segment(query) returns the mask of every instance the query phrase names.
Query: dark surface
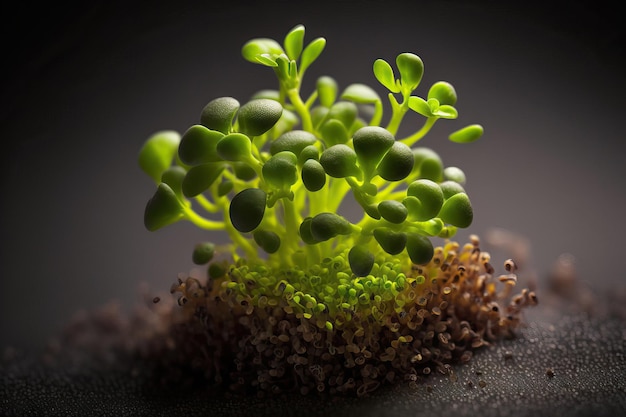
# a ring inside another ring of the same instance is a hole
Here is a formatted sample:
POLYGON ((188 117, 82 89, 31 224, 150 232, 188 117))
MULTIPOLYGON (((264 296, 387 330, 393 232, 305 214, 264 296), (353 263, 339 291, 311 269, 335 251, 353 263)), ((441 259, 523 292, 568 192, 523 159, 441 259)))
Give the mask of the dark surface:
POLYGON ((161 390, 155 384, 159 376, 153 374, 149 365, 134 361, 117 361, 105 369, 96 361, 84 360, 72 365, 50 367, 27 357, 5 360, 0 368, 0 406, 3 415, 26 416, 169 416, 173 415, 248 416, 451 416, 618 416, 626 413, 626 322, 619 318, 593 318, 581 313, 562 316, 562 312, 538 307, 527 326, 516 339, 504 341, 480 351, 469 364, 455 367, 452 376, 431 375, 413 389, 404 384, 376 391, 372 396, 360 399, 348 398, 323 399, 296 395, 285 398, 265 399, 230 397, 206 388, 193 388, 161 390))

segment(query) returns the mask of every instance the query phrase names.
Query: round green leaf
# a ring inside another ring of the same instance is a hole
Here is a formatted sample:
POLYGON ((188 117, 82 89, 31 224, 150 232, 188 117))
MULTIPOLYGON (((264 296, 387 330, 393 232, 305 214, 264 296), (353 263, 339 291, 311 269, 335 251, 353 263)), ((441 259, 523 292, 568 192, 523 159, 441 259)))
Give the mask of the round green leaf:
POLYGON ((240 107, 237 117, 239 131, 251 137, 261 135, 265 133, 275 125, 282 115, 283 109, 280 103, 271 99, 253 99, 240 107))
POLYGON ((358 109, 355 103, 348 101, 338 101, 331 106, 327 117, 329 119, 339 120, 346 128, 348 131, 356 120, 358 113, 358 109))
POLYGON ((424 71, 424 65, 421 59, 417 55, 410 53, 400 53, 396 59, 396 64, 399 70, 402 85, 412 91, 418 86, 421 81, 424 71))
POLYGON ((462 185, 466 183, 466 178, 465 174, 460 168, 456 167, 448 167, 446 168, 445 168, 443 173, 445 181, 446 180, 450 180, 458 183, 462 185))
POLYGON ((265 38, 257 38, 246 42, 242 48, 242 56, 247 60, 253 63, 259 63, 257 57, 263 54, 274 55, 279 55, 284 52, 280 44, 273 39, 265 38))
POLYGON ((449 140, 453 142, 460 143, 469 143, 474 141, 478 139, 483 135, 484 131, 482 126, 477 124, 473 124, 456 131, 449 135, 449 140))
POLYGON ((366 247, 361 245, 358 245, 351 248, 348 254, 348 259, 350 267, 353 273, 358 277, 363 277, 368 275, 371 271, 373 267, 375 260, 374 256, 366 247))
POLYGON ((312 217, 306 217, 302 222, 299 228, 299 233, 301 238, 304 243, 312 245, 320 242, 314 238, 312 234, 311 229, 312 217))
POLYGON ((437 182, 443 181, 443 163, 438 154, 431 149, 426 147, 418 147, 413 149, 413 153, 415 162, 414 169, 417 170, 419 178, 428 179, 437 182))
POLYGON ((307 190, 314 192, 319 190, 323 188, 326 182, 326 173, 322 165, 317 160, 313 159, 309 159, 303 164, 301 174, 302 180, 307 190))
POLYGON ((398 232, 385 227, 380 227, 373 230, 374 237, 384 251, 391 255, 396 255, 402 252, 405 248, 407 240, 407 235, 403 232, 398 232))
POLYGON ((186 174, 182 182, 182 191, 185 196, 189 198, 197 196, 209 188, 220 176, 224 168, 224 163, 207 163, 192 167, 186 174))
MULTIPOLYGON (((353 144, 358 160, 360 166, 368 172, 373 172, 376 167, 385 155, 395 143, 395 138, 391 133, 382 127, 374 126, 366 126, 356 131, 353 136, 353 144)), ((414 160, 411 154, 411 160, 414 160)))
POLYGON ((371 104, 381 100, 377 92, 367 85, 365 84, 356 83, 348 86, 341 95, 341 99, 363 104, 371 104))
POLYGON ((379 163, 377 167, 377 172, 380 177, 388 181, 399 181, 404 179, 412 172, 414 164, 414 154, 410 147, 401 142, 394 142, 392 146, 379 163))
POLYGON ((339 235, 346 235, 352 233, 352 228, 350 222, 343 217, 334 213, 326 212, 318 214, 312 218, 310 226, 311 235, 315 241, 320 242, 326 241, 339 235))
POLYGON ((164 183, 160 183, 153 197, 147 203, 144 213, 144 224, 147 230, 151 231, 155 231, 170 224, 174 223, 181 219, 184 215, 184 211, 183 206, 170 186, 164 183))
POLYGON ((225 136, 220 131, 211 130, 202 125, 192 125, 183 135, 178 150, 178 156, 183 163, 189 165, 196 165, 211 162, 216 162, 221 160, 216 150, 217 143, 225 136))
POLYGON ((362 175, 360 169, 356 166, 357 156, 354 150, 345 144, 337 144, 326 149, 320 156, 320 162, 327 174, 332 177, 341 178, 352 176, 360 177, 362 175))
POLYGON ((306 161, 310 159, 315 159, 313 160, 319 161, 319 152, 318 148, 314 145, 310 145, 303 148, 298 157, 298 164, 299 166, 303 166, 306 161))
POLYGON ((240 232, 245 233, 253 231, 261 222, 265 212, 267 197, 266 193, 262 190, 257 188, 249 188, 241 191, 234 196, 230 204, 229 216, 234 227, 240 232))
POLYGON ((373 71, 376 78, 383 86, 393 93, 399 93, 400 89, 397 84, 395 78, 392 68, 389 63, 382 59, 376 59, 373 65, 373 71))
POLYGON ((273 155, 282 151, 289 151, 293 153, 297 156, 299 156, 303 149, 308 146, 313 145, 318 142, 314 134, 303 130, 292 130, 282 134, 271 143, 270 148, 270 153, 273 155))
POLYGON ((338 120, 334 119, 330 119, 323 123, 319 129, 320 134, 322 138, 327 146, 332 146, 338 144, 346 144, 349 140, 349 135, 348 130, 342 122, 338 120))
POLYGON ((172 166, 165 171, 164 171, 161 178, 161 182, 169 185, 179 199, 183 200, 182 183, 186 175, 186 171, 183 167, 179 166, 172 166))
POLYGON ((179 133, 174 131, 160 131, 150 136, 144 143, 139 153, 138 162, 141 169, 156 182, 159 182, 164 171, 170 167, 175 156, 181 139, 179 133))
POLYGON ((251 158, 251 141, 249 137, 241 133, 232 133, 225 136, 217 143, 216 152, 222 160, 231 161, 244 161, 251 158))
POLYGON ((412 182, 407 189, 407 197, 416 197, 419 201, 419 206, 416 211, 416 207, 409 207, 412 209, 410 213, 413 218, 419 221, 429 220, 437 215, 442 207, 444 200, 443 193, 439 185, 433 181, 426 179, 420 179, 412 182))
POLYGON ((378 205, 378 211, 383 218, 391 223, 399 224, 404 222, 408 215, 408 211, 406 207, 400 202, 393 200, 382 200, 378 205))
POLYGON ((434 254, 434 249, 431 241, 428 237, 415 233, 408 233, 407 236, 406 249, 410 259, 411 259, 412 263, 419 265, 424 265, 429 263, 434 254))
POLYGON ((440 187, 443 193, 444 199, 448 199, 452 196, 458 193, 463 193, 466 191, 461 184, 455 181, 447 180, 439 184, 440 187))
POLYGON ((265 162, 262 168, 263 177, 270 185, 278 189, 287 188, 294 184, 298 181, 297 162, 297 157, 293 152, 287 151, 282 151, 277 153, 265 162))
POLYGON ((256 242, 258 246, 262 248, 266 253, 270 254, 275 253, 279 249, 281 244, 281 240, 279 236, 275 232, 264 230, 256 230, 253 234, 254 241, 256 242))
POLYGON ((427 98, 429 99, 434 98, 438 100, 440 106, 446 105, 453 106, 455 105, 457 100, 457 96, 456 92, 454 88, 450 83, 444 81, 440 81, 433 84, 429 90, 427 98))
POLYGON ((201 124, 211 130, 219 131, 224 134, 228 134, 231 130, 233 120, 240 107, 240 103, 235 98, 229 97, 221 97, 210 101, 202 110, 200 120, 201 124))
POLYGON ((322 76, 318 78, 316 85, 316 89, 318 94, 318 98, 322 106, 330 108, 335 102, 337 96, 338 88, 337 82, 333 78, 329 76, 322 76))
POLYGON ((458 193, 453 195, 445 201, 438 215, 444 222, 457 227, 465 228, 472 224, 473 218, 473 210, 469 198, 466 193, 458 193))
POLYGON ((212 259, 214 255, 215 251, 215 245, 210 242, 202 242, 204 243, 199 243, 195 245, 194 250, 192 254, 192 260, 194 264, 199 265, 203 265, 209 263, 212 259))

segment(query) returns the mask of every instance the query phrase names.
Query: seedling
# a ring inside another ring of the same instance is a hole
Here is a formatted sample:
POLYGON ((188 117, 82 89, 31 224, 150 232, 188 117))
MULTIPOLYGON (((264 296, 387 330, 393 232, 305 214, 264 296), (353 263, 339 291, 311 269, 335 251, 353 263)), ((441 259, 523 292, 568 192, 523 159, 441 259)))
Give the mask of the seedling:
MULTIPOLYGON (((473 279, 487 280, 492 272, 483 273, 490 260, 475 243, 463 248, 450 240, 458 229, 472 225, 473 210, 464 186, 467 177, 459 167, 446 167, 433 149, 417 145, 440 119, 457 119, 457 94, 451 83, 440 81, 428 87, 424 98, 418 94, 425 66, 419 56, 406 52, 395 55, 395 68, 383 58, 373 61, 373 75, 386 93, 386 103, 372 87, 358 82, 341 88, 331 76, 321 76, 307 96, 301 89, 304 75, 326 47, 326 39, 318 38, 304 46, 305 29, 301 24, 290 30, 282 43, 266 38, 252 39, 241 48, 244 59, 274 71, 279 82, 277 90, 262 89, 242 104, 236 97, 216 97, 201 110, 198 122, 181 134, 171 130, 157 132, 146 141, 139 155, 139 164, 158 186, 145 209, 144 224, 151 231, 185 220, 211 232, 224 230, 231 242, 225 246, 206 242, 196 245, 192 259, 197 264, 209 264, 207 282, 181 280, 174 290, 180 292, 179 304, 190 311, 219 319, 224 305, 239 321, 221 335, 232 333, 236 341, 245 336, 251 344, 212 340, 236 353, 238 368, 259 369, 252 382, 240 377, 236 389, 283 390, 282 374, 299 363, 308 367, 296 373, 302 390, 368 393, 385 379, 392 382, 419 365, 459 357, 466 348, 433 355, 432 349, 442 350, 460 332, 449 327, 467 320, 496 298, 494 283, 476 287, 473 279), (337 211, 348 194, 362 208, 362 218, 353 223, 337 211), (398 137, 399 129, 408 111, 423 115, 423 122, 409 135, 398 137), (253 357, 272 345, 289 364, 265 355, 253 361, 253 357), (434 248, 431 238, 445 238, 446 246, 434 248), (384 376, 378 366, 387 362, 392 365, 384 376), (418 339, 426 331, 441 340, 418 339), (269 323, 254 325, 252 317, 269 323), (467 309, 466 317, 453 309, 467 309), (220 254, 228 254, 227 259, 213 259, 220 254), (460 296, 472 293, 470 301, 460 296)), ((489 329, 492 334, 505 333, 517 322, 514 316, 528 300, 511 307, 506 320, 491 311, 489 329)), ((484 133, 481 125, 473 124, 450 133, 449 140, 460 143, 474 142, 484 133)), ((468 326, 467 343, 479 345, 476 330, 468 326)), ((213 335, 214 328, 209 319, 203 331, 213 335)), ((472 321, 476 327, 488 322, 472 321)))

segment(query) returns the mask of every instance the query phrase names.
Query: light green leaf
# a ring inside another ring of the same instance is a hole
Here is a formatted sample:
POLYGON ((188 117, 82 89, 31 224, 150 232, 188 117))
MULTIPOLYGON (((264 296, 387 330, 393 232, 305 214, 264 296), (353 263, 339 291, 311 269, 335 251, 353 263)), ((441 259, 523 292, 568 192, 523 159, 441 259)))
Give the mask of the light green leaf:
POLYGON ((184 216, 184 207, 177 197, 175 193, 168 184, 160 183, 153 197, 147 203, 144 213, 144 225, 148 231, 154 231, 178 221, 184 216))
POLYGON ((395 78, 392 68, 389 63, 382 59, 378 59, 374 62, 373 67, 374 75, 379 82, 390 91, 394 93, 399 93, 400 89, 397 84, 395 78))
POLYGON ((410 109, 421 115, 425 117, 432 117, 433 115, 432 111, 428 103, 423 98, 415 96, 410 96, 408 104, 410 109))
POLYGON ((348 86, 341 95, 341 99, 352 101, 356 103, 367 104, 375 103, 381 100, 377 92, 367 85, 358 83, 356 83, 348 86))
POLYGON ((279 55, 284 52, 280 44, 273 39, 265 38, 257 38, 246 42, 242 48, 242 56, 247 60, 253 63, 259 63, 257 57, 264 54, 268 56, 273 55, 279 55))
POLYGON ((478 124, 473 124, 456 131, 449 135, 449 140, 453 142, 460 143, 469 143, 474 141, 478 139, 483 135, 484 131, 482 126, 478 124))
POLYGON ((303 41, 305 33, 305 27, 302 25, 297 25, 287 34, 284 40, 284 48, 288 57, 292 60, 297 60, 300 56, 303 49, 303 41))
POLYGON ((326 39, 320 37, 316 39, 309 43, 302 53, 300 64, 300 74, 301 76, 316 59, 317 59, 324 49, 326 44, 326 39))
POLYGON ((179 133, 174 131, 160 131, 149 137, 143 145, 139 153, 138 160, 140 168, 157 183, 159 182, 163 173, 172 163, 175 157, 181 138, 179 133))

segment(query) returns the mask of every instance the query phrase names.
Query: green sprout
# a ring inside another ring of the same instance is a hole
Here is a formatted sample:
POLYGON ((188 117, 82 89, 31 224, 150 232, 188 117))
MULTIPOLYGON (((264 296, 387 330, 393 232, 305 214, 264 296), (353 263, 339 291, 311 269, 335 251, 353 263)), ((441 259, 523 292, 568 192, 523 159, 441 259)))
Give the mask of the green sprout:
MULTIPOLYGON (((274 268, 306 267, 351 250, 374 255, 381 251, 394 256, 403 253, 414 262, 427 263, 432 256, 431 237, 452 237, 458 228, 468 228, 473 217, 470 201, 463 188, 465 176, 459 167, 444 167, 438 155, 430 149, 415 147, 439 119, 455 119, 457 95, 452 84, 441 81, 432 85, 424 99, 416 94, 424 72, 423 61, 413 53, 400 53, 395 60, 398 76, 387 61, 378 58, 373 65, 374 78, 387 90, 391 113, 387 125, 382 127, 384 112, 383 101, 374 89, 364 84, 350 84, 340 93, 338 83, 330 76, 319 76, 314 91, 304 97, 301 88, 305 72, 323 51, 327 41, 319 37, 304 47, 304 26, 298 25, 289 32, 282 43, 266 38, 252 39, 243 46, 242 53, 246 60, 272 69, 278 78, 278 90, 261 90, 243 105, 234 97, 220 97, 212 100, 201 111, 199 123, 190 127, 181 135, 171 131, 158 132, 148 139, 139 155, 140 167, 157 183, 157 190, 145 209, 145 225, 151 231, 186 219, 204 230, 223 230, 229 235, 235 262, 240 256, 251 262, 262 257, 265 264, 274 268), (363 218, 353 224, 336 212, 349 193, 363 209, 363 218), (416 112, 426 119, 414 132, 403 138, 395 137, 406 112, 416 112)), ((450 140, 461 143, 474 141, 484 133, 481 125, 473 124, 450 134, 450 140)), ((364 277, 371 272, 361 260, 371 258, 365 255, 349 257, 350 271, 364 277)))
MULTIPOLYGON (((488 253, 480 251, 477 236, 464 246, 450 240, 460 228, 469 228, 473 219, 472 205, 465 190, 466 176, 460 167, 445 167, 439 155, 430 148, 416 145, 440 119, 457 119, 457 92, 449 82, 440 81, 427 88, 425 98, 418 94, 425 68, 420 56, 405 52, 395 56, 395 70, 384 58, 373 61, 373 76, 387 92, 387 105, 373 87, 357 82, 342 89, 331 76, 321 76, 307 96, 301 90, 303 77, 325 48, 325 38, 316 38, 305 46, 303 25, 297 25, 281 42, 265 38, 250 39, 241 49, 244 59, 275 71, 279 88, 258 90, 244 105, 234 97, 215 97, 200 111, 199 122, 180 134, 171 130, 159 131, 149 137, 139 152, 139 165, 157 186, 145 209, 144 224, 150 232, 184 220, 210 232, 226 232, 230 242, 222 246, 207 242, 196 244, 191 258, 196 265, 208 265, 205 284, 192 277, 177 282, 171 291, 181 293, 177 304, 203 320, 193 321, 201 330, 188 330, 195 341, 197 332, 206 332, 208 346, 195 358, 217 382, 230 378, 231 387, 273 392, 293 386, 294 379, 300 381, 300 392, 316 391, 369 393, 383 381, 413 380, 418 365, 426 374, 433 365, 468 360, 472 350, 497 337, 510 334, 522 308, 537 301, 533 292, 523 291, 504 309, 495 304, 507 298, 516 279, 512 273, 499 277, 506 290, 498 294, 488 253), (362 210, 362 216, 353 222, 337 212, 349 195, 362 210), (409 111, 424 117, 405 137, 397 137, 402 122, 409 111), (433 247, 433 238, 445 239, 445 246, 433 247), (274 355, 263 353, 272 346, 274 355)), ((450 141, 467 144, 480 138, 484 129, 476 123, 450 133, 450 141)))

